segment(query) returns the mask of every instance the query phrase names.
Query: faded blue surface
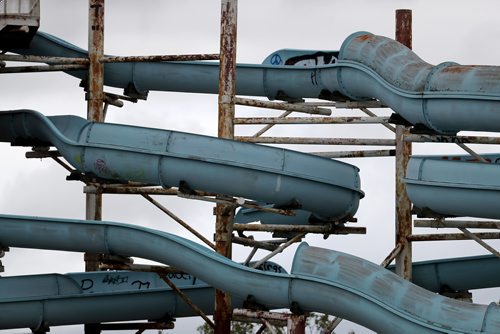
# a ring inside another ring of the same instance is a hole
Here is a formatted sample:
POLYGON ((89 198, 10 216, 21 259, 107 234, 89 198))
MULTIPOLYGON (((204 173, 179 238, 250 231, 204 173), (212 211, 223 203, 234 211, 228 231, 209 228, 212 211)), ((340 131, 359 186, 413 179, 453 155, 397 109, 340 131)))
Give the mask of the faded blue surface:
MULTIPOLYGON (((0 313, 13 315, 9 317, 0 316, 0 328, 39 328, 45 320, 52 326, 86 323, 94 323, 114 321, 125 321, 147 319, 161 320, 167 317, 186 317, 198 315, 156 274, 147 272, 108 271, 104 272, 72 273, 64 275, 58 274, 6 277, 0 278, 0 313)), ((213 314, 215 291, 213 287, 189 274, 170 273, 166 276, 180 289, 201 309, 207 314, 213 314)), ((261 268, 267 271, 287 273, 284 269, 270 261, 261 268)), ((244 307, 245 298, 234 297, 232 301, 234 307, 244 307)))
MULTIPOLYGON (((7 246, 105 253, 142 257, 170 264, 194 274, 238 298, 251 294, 261 303, 277 308, 290 307, 296 301, 302 309, 338 315, 379 332, 404 333, 500 333, 500 311, 497 305, 484 306, 458 302, 426 291, 367 261, 343 253, 302 245, 297 252, 291 275, 262 273, 238 265, 201 246, 168 234, 119 224, 8 216, 0 218, 0 244, 7 246)), ((67 160, 80 171, 93 173, 103 178, 124 181, 130 180, 171 187, 185 181, 194 189, 245 197, 281 205, 297 199, 304 210, 295 218, 304 223, 310 212, 323 218, 342 219, 355 213, 362 194, 356 168, 345 164, 284 150, 269 148, 183 133, 111 124, 93 124, 75 116, 45 117, 35 112, 23 110, 0 113, 0 140, 22 145, 44 144, 55 145, 67 160)), ((414 125, 421 125, 438 133, 453 134, 463 130, 500 131, 500 66, 463 66, 449 61, 435 66, 428 64, 407 48, 391 39, 365 32, 358 32, 348 37, 337 51, 279 50, 270 55, 262 65, 237 65, 238 94, 284 99, 315 98, 365 100, 378 99, 414 125)), ((413 157, 409 165, 406 179, 409 195, 415 206, 442 215, 460 215, 500 219, 498 211, 500 179, 498 166, 420 157, 413 157)), ((105 84, 138 91, 159 90, 217 94, 219 66, 214 62, 105 64, 105 84)), ((68 321, 82 322, 82 318, 74 318, 60 305, 40 311, 39 303, 30 301, 5 310, 6 322, 21 327, 36 327, 44 317, 62 317, 68 321), (30 318, 30 325, 19 325, 22 313, 37 315, 30 318)), ((83 57, 86 51, 46 34, 39 33, 33 41, 31 49, 20 53, 54 56, 83 57)), ((463 261, 456 266, 451 261, 443 264, 449 269, 432 265, 423 267, 422 285, 435 289, 444 283, 438 275, 443 270, 452 275, 463 270, 463 261)), ((119 293, 115 292, 101 300, 105 307, 111 307, 119 293)), ((78 293, 72 283, 62 285, 59 293, 78 293)), ((101 321, 96 308, 83 322, 101 321)), ((52 276, 46 283, 49 290, 62 277, 52 276)), ((470 286, 472 279, 463 279, 452 286, 470 286)), ((71 75, 84 79, 87 71, 72 71, 71 75)), ((496 271, 498 261, 489 259, 488 269, 496 271)), ((123 311, 129 319, 133 319, 129 309, 123 311)), ((135 296, 146 302, 145 293, 135 296)), ((39 291, 26 288, 27 295, 39 291)))
MULTIPOLYGON (((463 130, 488 131, 500 132, 500 66, 466 66, 448 62, 435 66, 427 63, 405 46, 391 39, 366 32, 357 32, 346 38, 339 51, 319 51, 281 50, 274 52, 260 65, 242 64, 237 65, 237 94, 284 99, 316 98, 361 100, 378 99, 413 124, 419 124, 439 133, 454 134, 463 130)), ((160 63, 105 63, 104 81, 106 85, 123 88, 133 88, 139 92, 154 90, 217 94, 219 66, 217 62, 164 62, 160 63)), ((23 54, 69 57, 85 57, 86 51, 50 35, 38 32, 32 42, 30 49, 13 51, 23 54)), ((86 78, 86 71, 67 72, 82 79, 86 78)))
MULTIPOLYGON (((278 50, 267 57, 262 65, 241 64, 237 66, 238 94, 264 96, 271 98, 321 98, 363 100, 378 99, 414 125, 420 125, 438 133, 453 134, 463 130, 500 131, 500 66, 463 66, 449 61, 436 66, 426 63, 411 50, 394 40, 366 32, 358 32, 347 37, 338 51, 278 50)), ((500 198, 499 192, 494 180, 498 180, 496 168, 482 167, 452 163, 425 163, 425 167, 415 167, 419 162, 413 158, 407 173, 408 194, 417 208, 426 209, 445 216, 467 216, 493 218, 500 217, 496 205, 500 198), (431 178, 418 177, 420 168, 433 173, 431 178), (455 166, 464 173, 459 175, 454 172, 455 166), (450 173, 458 176, 453 180, 449 180, 450 173)), ((192 62, 188 63, 168 63, 106 64, 105 84, 117 87, 134 87, 138 90, 165 90, 210 93, 217 93, 217 82, 218 64, 214 62, 192 62)), ((84 56, 86 51, 46 34, 38 33, 29 51, 18 51, 45 55, 72 56, 84 56)), ((70 73, 83 78, 85 71, 70 73)))
MULTIPOLYGON (((412 157, 408 165, 405 181, 408 195, 414 206, 420 209, 430 210, 435 214, 445 216, 465 216, 500 219, 500 210, 497 209, 500 202, 500 166, 495 163, 491 164, 474 162, 469 162, 462 160, 453 160, 424 157, 412 157)), ((494 155, 490 158, 495 159, 494 155)))
MULTIPOLYGON (((295 256, 291 275, 263 272, 240 265, 200 245, 174 235, 141 227, 116 223, 2 215, 0 219, 0 243, 4 246, 113 254, 144 258, 173 266, 198 277, 209 284, 230 293, 237 298, 244 298, 251 293, 255 301, 273 308, 290 308, 294 302, 305 311, 316 311, 338 315, 380 333, 500 333, 500 307, 493 304, 487 306, 461 302, 437 295, 404 280, 391 272, 365 260, 340 252, 303 245, 298 249, 295 256)), ((11 313, 11 317, 22 317, 21 309, 11 313)), ((112 301, 105 298, 104 303, 112 301)), ((85 315, 90 317, 93 313, 85 315)))
POLYGON ((29 146, 41 141, 57 147, 66 160, 80 172, 92 173, 104 179, 123 181, 132 181, 161 186, 166 188, 179 186, 184 181, 191 189, 253 199, 283 206, 293 201, 300 203, 302 209, 313 213, 325 219, 340 220, 355 215, 360 200, 364 195, 360 188, 360 180, 357 167, 342 162, 289 150, 187 133, 107 123, 92 123, 76 116, 64 116, 46 117, 37 112, 28 110, 0 112, 0 140, 29 146))
MULTIPOLYGON (((500 259, 494 255, 484 255, 482 256, 476 256, 434 260, 425 261, 412 263, 412 282, 430 291, 437 292, 446 291, 446 289, 453 291, 464 291, 478 289, 500 287, 500 259)), ((391 266, 387 269, 394 271, 394 266, 391 266)))

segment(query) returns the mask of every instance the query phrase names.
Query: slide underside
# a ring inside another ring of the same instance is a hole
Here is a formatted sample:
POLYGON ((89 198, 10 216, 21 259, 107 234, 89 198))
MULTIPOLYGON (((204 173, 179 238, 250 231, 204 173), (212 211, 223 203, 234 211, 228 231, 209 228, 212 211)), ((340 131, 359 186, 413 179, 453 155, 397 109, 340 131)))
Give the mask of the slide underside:
MULTIPOLYGON (((261 65, 237 64, 237 95, 262 96, 275 99, 323 98, 337 100, 379 100, 412 124, 422 126, 437 133, 454 134, 463 130, 499 132, 500 126, 500 67, 495 66, 471 66, 448 62, 434 66, 423 61, 411 50, 394 40, 366 32, 357 32, 346 38, 338 52, 327 52, 287 50, 280 50, 273 53, 261 65)), ((123 63, 105 63, 104 85, 123 88, 128 92, 145 93, 150 90, 217 94, 219 66, 217 62, 197 62, 123 63)), ((29 49, 16 49, 11 51, 22 54, 64 57, 86 57, 86 51, 48 34, 39 32, 34 38, 29 49)), ((71 71, 67 73, 86 81, 87 71, 71 71)))
MULTIPOLYGON (((365 260, 343 253, 302 244, 297 251, 293 263, 291 274, 264 272, 240 265, 200 245, 171 234, 135 226, 108 222, 87 221, 2 215, 0 219, 0 243, 4 246, 111 254, 144 258, 173 266, 193 275, 214 287, 227 291, 237 298, 244 299, 251 294, 254 301, 270 308, 285 308, 298 307, 305 311, 316 311, 337 315, 381 333, 498 333, 500 329, 500 307, 493 303, 488 306, 462 302, 443 297, 408 282, 391 272, 365 260)), ((56 317, 64 303, 48 303, 43 314, 45 323, 50 326, 52 317, 56 317)), ((113 295, 103 297, 102 301, 112 303, 113 295)), ((18 314, 14 308, 8 308, 13 315, 18 314)), ((31 300, 27 297, 27 306, 31 300)), ((78 292, 77 285, 73 290, 78 292)))
POLYGON ((251 199, 274 204, 283 208, 300 208, 327 222, 345 220, 355 215, 359 201, 364 195, 360 188, 358 169, 354 166, 337 161, 289 150, 187 133, 107 123, 93 123, 76 116, 64 116, 46 117, 37 112, 29 110, 0 112, 0 141, 27 146, 40 145, 56 146, 58 150, 77 171, 92 174, 103 179, 125 182, 130 181, 139 182, 149 185, 160 185, 166 188, 176 187, 189 194, 196 190, 251 199))

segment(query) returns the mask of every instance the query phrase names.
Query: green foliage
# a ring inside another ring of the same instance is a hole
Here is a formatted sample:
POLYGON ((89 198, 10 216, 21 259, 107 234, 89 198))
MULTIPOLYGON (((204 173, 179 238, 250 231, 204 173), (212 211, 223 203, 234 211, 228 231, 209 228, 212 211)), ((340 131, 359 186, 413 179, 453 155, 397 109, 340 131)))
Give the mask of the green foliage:
MULTIPOLYGON (((334 317, 325 314, 317 313, 310 313, 307 320, 307 324, 306 333, 313 334, 321 333, 323 329, 324 330, 329 328, 334 317)), ((231 325, 231 334, 251 334, 255 333, 261 326, 261 325, 249 323, 233 321, 231 325)), ((214 334, 214 330, 206 323, 197 327, 198 334, 214 334)), ((276 333, 281 334, 286 334, 286 328, 274 327, 276 333)), ((351 329, 347 334, 356 334, 351 329)), ((271 333, 266 329, 263 333, 266 334, 271 333)))
MULTIPOLYGON (((308 317, 308 326, 307 328, 309 331, 306 330, 306 333, 315 334, 323 333, 324 330, 328 330, 332 324, 335 317, 326 314, 318 313, 310 313, 308 317)), ((349 330, 347 334, 355 334, 354 330, 349 330)), ((332 334, 336 334, 333 331, 332 334)))
POLYGON ((316 313, 310 313, 308 319, 308 327, 311 331, 311 333, 316 332, 321 332, 319 331, 324 330, 328 329, 331 324, 333 317, 330 316, 326 314, 316 313))
MULTIPOLYGON (((232 321, 231 326, 231 334, 252 334, 256 332, 261 326, 256 324, 241 322, 232 321)), ((203 334, 214 334, 214 330, 206 323, 197 327, 198 333, 203 334)), ((276 334, 285 334, 285 330, 283 328, 279 328, 275 327, 276 334)), ((267 329, 262 333, 267 334, 271 334, 267 329)))

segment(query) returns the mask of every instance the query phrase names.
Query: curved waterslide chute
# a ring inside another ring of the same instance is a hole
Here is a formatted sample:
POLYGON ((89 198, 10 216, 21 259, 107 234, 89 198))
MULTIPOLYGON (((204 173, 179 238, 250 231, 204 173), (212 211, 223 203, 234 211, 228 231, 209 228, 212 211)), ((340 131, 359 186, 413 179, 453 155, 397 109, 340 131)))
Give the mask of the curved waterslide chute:
POLYGON ((470 157, 461 156, 451 157, 425 156, 413 156, 408 165, 405 181, 408 195, 418 213, 423 216, 440 217, 466 216, 484 218, 500 219, 500 212, 497 207, 500 202, 500 167, 498 163, 498 155, 485 155, 484 158, 492 163, 482 163, 470 157))
POLYGON ((290 275, 258 271, 238 264, 200 245, 174 235, 141 227, 108 222, 86 221, 1 215, 0 220, 0 242, 3 246, 112 254, 144 258, 173 266, 198 277, 214 287, 228 292, 234 296, 245 298, 251 294, 256 302, 274 308, 285 308, 298 307, 305 311, 315 311, 338 315, 378 332, 387 333, 499 333, 500 329, 500 307, 493 303, 488 306, 466 303, 442 297, 408 282, 389 271, 365 260, 343 253, 302 244, 297 251, 290 275))
MULTIPOLYGON (((412 281, 413 283, 430 291, 437 292, 464 291, 500 287, 500 259, 494 255, 475 256, 433 260, 417 262, 412 262, 412 281)), ((392 266, 387 269, 394 271, 396 267, 392 266)))
MULTIPOLYGON (((465 66, 447 62, 434 66, 425 62, 405 46, 391 39, 366 32, 357 32, 346 38, 339 51, 279 50, 267 57, 262 65, 241 64, 237 66, 237 93, 243 95, 265 96, 271 99, 323 98, 361 100, 378 99, 410 123, 440 134, 455 134, 462 130, 500 132, 500 66, 465 66)), ((418 158, 411 160, 406 179, 410 198, 417 208, 428 209, 441 216, 464 216, 498 218, 498 185, 493 181, 499 177, 484 177, 480 169, 489 169, 488 174, 495 175, 494 167, 483 167, 445 162, 435 163, 435 168, 418 158), (426 169, 434 173, 427 179, 422 179, 417 173, 426 169), (455 165, 465 173, 460 175, 448 172, 455 169, 455 165), (458 180, 449 180, 450 175, 457 175, 458 180), (445 196, 434 196, 436 190, 445 196)), ((139 91, 156 90, 207 93, 217 93, 218 73, 218 62, 170 62, 166 63, 105 63, 105 84, 139 91)), ((86 55, 86 51, 50 35, 39 32, 35 37, 29 50, 16 50, 16 52, 50 56, 82 57, 86 55)), ((87 76, 85 71, 67 72, 83 79, 87 76)))
POLYGON ((358 169, 354 166, 328 159, 288 150, 186 133, 108 123, 93 123, 76 116, 62 116, 46 117, 37 112, 29 110, 0 112, 0 141, 21 145, 44 145, 55 146, 66 160, 80 172, 91 173, 103 179, 123 181, 133 181, 167 188, 176 186, 220 194, 253 199, 284 206, 292 204, 327 220, 347 220, 354 215, 358 207, 359 199, 364 196, 360 188, 358 169))
MULTIPOLYGON (((450 62, 434 66, 423 61, 408 48, 392 40, 367 33, 359 32, 350 36, 345 40, 337 57, 339 92, 353 100, 360 100, 372 97, 378 98, 414 125, 420 125, 436 133, 453 134, 461 130, 499 131, 500 103, 500 66, 463 66, 450 62)), ((500 172, 498 155, 490 155, 485 158, 496 164, 484 164, 477 161, 468 161, 470 157, 455 157, 446 160, 438 157, 412 157, 408 165, 405 180, 409 197, 414 206, 415 211, 422 215, 431 217, 464 216, 500 219, 498 204, 500 200, 500 172)), ((278 59, 284 63, 306 66, 317 62, 327 63, 336 55, 332 53, 318 53, 289 50, 280 50, 269 56, 263 63, 271 64, 278 59)), ((253 213, 264 218, 270 218, 270 214, 260 213, 253 213)))
MULTIPOLYGON (((19 328, 28 328, 37 329, 48 324, 55 326, 75 324, 148 319, 161 320, 193 316, 198 316, 157 274, 148 272, 111 271, 101 272, 73 273, 64 275, 54 274, 8 277, 0 277, 0 314, 9 314, 9 316, 0 318, 0 328, 6 329, 19 328)), ((471 289, 496 287, 500 285, 500 278, 497 274, 500 262, 495 256, 476 256, 464 258, 437 260, 413 263, 413 283, 433 292, 452 291, 462 291, 471 289)), ((206 314, 212 314, 214 310, 214 288, 194 276, 184 273, 170 273, 167 277, 180 289, 206 314)), ((287 274, 283 267, 271 262, 266 262, 259 269, 269 272, 287 274)), ((232 297, 232 305, 236 308, 245 307, 247 301, 242 295, 232 297)))
MULTIPOLYGON (((408 121, 416 125, 421 125, 438 133, 453 134, 462 130, 499 131, 498 116, 496 112, 498 101, 498 68, 483 66, 462 66, 452 63, 445 63, 434 67, 424 62, 405 47, 389 39, 361 32, 352 35, 342 44, 337 63, 310 68, 289 66, 245 65, 238 67, 238 82, 244 82, 238 89, 238 94, 265 96, 271 98, 292 97, 319 97, 340 95, 350 99, 361 100, 377 98, 397 112, 408 121), (247 81, 239 80, 242 75, 247 81)), ((138 91, 149 89, 214 93, 217 81, 218 65, 213 63, 196 63, 129 64, 106 64, 107 85, 128 88, 132 87, 138 91), (174 72, 164 75, 158 75, 158 70, 168 68, 174 72), (142 83, 150 84, 150 88, 141 86, 142 83), (141 72, 148 73, 149 77, 141 76, 141 72), (167 88, 174 84, 181 88, 167 88), (170 78, 176 78, 169 83, 170 78)), ((78 56, 78 52, 74 55, 67 54, 72 46, 52 38, 53 45, 43 44, 41 49, 46 47, 47 55, 57 55, 52 53, 56 48, 61 52, 60 56, 78 56)), ((84 79, 86 73, 82 71, 77 74, 84 79)))
MULTIPOLYGON (((405 46, 391 39, 366 32, 357 32, 348 37, 343 43, 337 56, 336 52, 311 52, 310 58, 321 59, 322 65, 315 65, 317 61, 306 63, 300 59, 308 59, 304 51, 282 50, 271 54, 262 65, 237 64, 237 95, 265 96, 272 99, 320 98, 362 100, 378 99, 413 125, 420 125, 437 133, 454 134, 463 130, 500 132, 500 115, 498 111, 500 103, 500 66, 466 66, 448 62, 434 66, 427 63, 405 46)), ((105 63, 104 85, 123 88, 129 91, 144 92, 150 90, 207 93, 218 93, 218 62, 165 62, 161 63, 105 63)), ((19 53, 46 56, 75 57, 86 57, 86 51, 50 35, 39 32, 34 38, 29 49, 12 51, 19 53)), ((85 79, 87 71, 69 71, 71 75, 85 79)))
MULTIPOLYGON (((0 319, 0 329, 23 328, 42 329, 48 326, 56 326, 91 323, 139 320, 147 319, 161 321, 184 317, 199 316, 196 312, 183 301, 156 273, 121 271, 95 272, 60 274, 50 274, 8 277, 0 277, 0 313, 4 315, 0 319)), ((214 309, 214 288, 193 276, 185 273, 168 273, 167 278, 186 294, 205 314, 212 314, 214 309)), ((266 271, 286 273, 284 269, 271 262, 266 262, 261 268, 266 271)), ((236 308, 244 307, 246 300, 235 296, 232 300, 232 305, 236 308)))

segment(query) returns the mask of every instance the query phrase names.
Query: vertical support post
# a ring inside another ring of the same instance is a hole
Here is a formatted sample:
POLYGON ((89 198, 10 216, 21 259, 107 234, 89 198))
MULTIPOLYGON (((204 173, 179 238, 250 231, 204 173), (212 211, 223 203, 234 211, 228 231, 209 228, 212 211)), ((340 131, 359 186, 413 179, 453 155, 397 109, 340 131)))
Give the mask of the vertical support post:
MULTIPOLYGON (((103 86, 104 66, 100 61, 104 51, 104 0, 89 0, 89 23, 88 32, 89 68, 87 82, 88 82, 87 101, 87 119, 91 121, 100 122, 104 122, 104 95, 103 86)), ((86 194, 86 219, 91 220, 102 220, 102 194, 98 193, 96 194, 86 194)), ((99 270, 99 254, 86 253, 84 257, 85 261, 85 271, 95 271, 99 270)), ((97 334, 101 333, 100 327, 87 324, 84 327, 85 334, 97 334)))
MULTIPOLYGON (((412 147, 410 142, 404 142, 404 136, 410 132, 407 127, 400 125, 396 125, 396 188, 396 206, 396 245, 400 244, 402 246, 401 250, 396 258, 396 273, 409 281, 412 276, 412 247, 411 243, 407 238, 412 232, 411 203, 406 192, 406 188, 403 180, 411 153, 412 147)), ((405 9, 398 9, 396 12, 396 40, 411 49, 412 47, 412 11, 405 9)))
MULTIPOLYGON (((220 59, 219 89, 218 106, 218 137, 234 139, 234 123, 235 109, 234 100, 236 84, 236 48, 237 26, 237 0, 221 0, 221 7, 220 59)), ((217 204, 216 210, 215 246, 218 253, 231 259, 232 245, 232 227, 234 215, 234 206, 217 204)), ((215 295, 215 309, 214 313, 215 329, 215 334, 230 334, 232 309, 231 302, 231 296, 217 289, 215 295)))
POLYGON ((288 318, 287 323, 288 334, 303 334, 305 333, 306 323, 306 319, 307 319, 305 315, 297 315, 293 314, 288 318))
MULTIPOLYGON (((89 0, 89 44, 89 68, 87 82, 88 82, 87 103, 87 119, 91 121, 100 122, 104 121, 103 107, 104 99, 103 85, 104 67, 100 60, 103 55, 104 45, 104 0, 89 0)), ((86 194, 86 219, 91 220, 102 220, 102 194, 96 194, 86 194)), ((94 271, 98 270, 98 256, 95 254, 85 254, 85 267, 86 271, 94 271)))
MULTIPOLYGON (((86 212, 85 219, 90 220, 102 220, 102 194, 86 194, 86 212)), ((85 253, 84 257, 85 263, 85 271, 99 271, 99 254, 85 253)))
POLYGON ((103 55, 104 49, 104 0, 89 0, 89 47, 88 45, 89 53, 88 89, 88 94, 87 98, 88 102, 87 115, 87 119, 98 122, 104 121, 103 108, 104 97, 103 86, 104 66, 100 61, 103 55))

